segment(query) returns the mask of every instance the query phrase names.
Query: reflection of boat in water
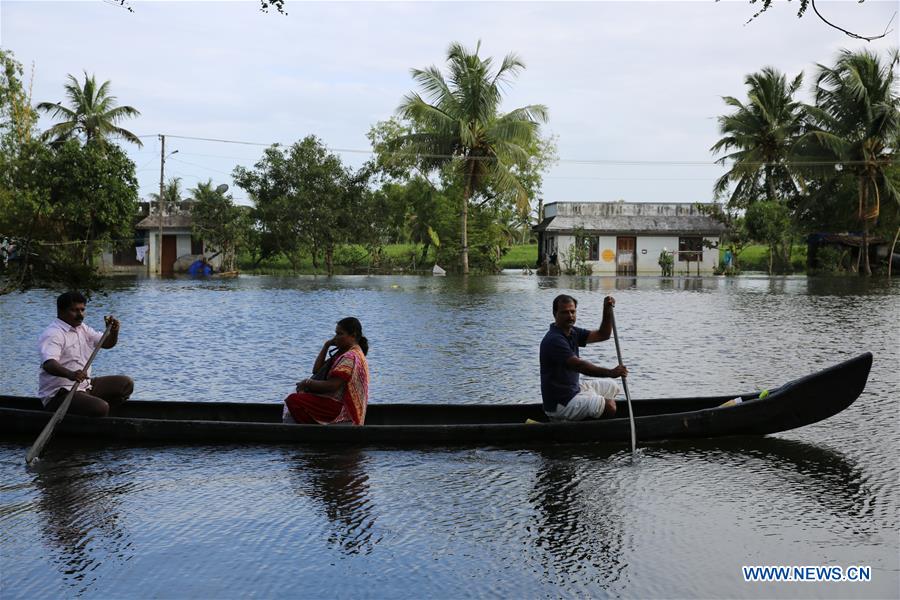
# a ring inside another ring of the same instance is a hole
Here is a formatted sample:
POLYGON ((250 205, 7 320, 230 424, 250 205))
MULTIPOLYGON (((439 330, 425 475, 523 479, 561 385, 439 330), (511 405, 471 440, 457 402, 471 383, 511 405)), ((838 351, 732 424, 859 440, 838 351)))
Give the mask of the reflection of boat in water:
MULTIPOLYGON (((532 530, 537 563, 552 564, 560 577, 571 575, 584 579, 586 570, 592 580, 613 596, 629 584, 620 577, 631 556, 647 552, 640 544, 654 537, 656 526, 667 523, 669 502, 701 497, 715 489, 721 493, 708 498, 720 505, 724 495, 727 506, 692 505, 698 519, 730 521, 729 511, 767 497, 779 499, 777 506, 759 505, 747 518, 765 520, 768 510, 778 511, 782 526, 795 514, 799 515, 798 528, 812 530, 832 526, 876 535, 882 526, 874 522, 879 492, 866 484, 865 470, 841 452, 812 443, 767 437, 675 441, 643 448, 634 462, 627 450, 577 445, 534 446, 533 453, 539 460, 529 497, 536 516, 532 530), (746 492, 744 498, 731 496, 746 492)), ((691 528, 682 513, 681 532, 691 528)))
MULTIPOLYGON (((365 427, 281 424, 282 404, 191 402, 130 401, 116 410, 115 415, 101 419, 68 415, 56 428, 59 435, 139 441, 194 442, 321 443, 380 444, 384 445, 523 444, 538 442, 626 442, 631 439, 627 403, 620 402, 616 419, 548 424, 540 404, 374 404, 369 406, 365 427)), ((761 398, 758 393, 741 394, 742 402, 733 406, 721 406, 736 396, 633 400, 637 438, 641 442, 676 439, 769 434, 808 425, 833 416, 851 405, 864 389, 872 361, 871 352, 785 384, 761 398)), ((36 398, 0 396, 0 432, 38 434, 51 416, 36 398)))

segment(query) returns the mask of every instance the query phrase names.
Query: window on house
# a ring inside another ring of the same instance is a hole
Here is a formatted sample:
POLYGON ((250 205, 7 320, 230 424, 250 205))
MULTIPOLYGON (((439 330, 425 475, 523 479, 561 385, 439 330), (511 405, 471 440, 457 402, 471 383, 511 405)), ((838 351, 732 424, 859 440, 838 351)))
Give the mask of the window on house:
POLYGON ((703 252, 702 237, 679 237, 679 248, 678 259, 680 262, 695 261, 703 261, 703 252))
POLYGON ((545 254, 549 256, 550 255, 556 253, 556 236, 548 236, 545 240, 545 254))
POLYGON ((587 236, 583 238, 576 238, 576 242, 580 247, 583 243, 586 250, 586 260, 591 261, 599 261, 599 236, 587 236))

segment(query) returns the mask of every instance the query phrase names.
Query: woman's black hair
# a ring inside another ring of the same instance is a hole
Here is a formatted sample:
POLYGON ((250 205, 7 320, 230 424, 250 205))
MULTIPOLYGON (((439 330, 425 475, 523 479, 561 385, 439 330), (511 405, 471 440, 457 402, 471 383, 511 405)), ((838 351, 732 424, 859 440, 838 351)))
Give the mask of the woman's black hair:
POLYGON ((362 333, 362 326, 359 320, 354 317, 346 317, 337 322, 337 325, 349 334, 354 337, 365 355, 367 355, 369 347, 368 340, 362 333))

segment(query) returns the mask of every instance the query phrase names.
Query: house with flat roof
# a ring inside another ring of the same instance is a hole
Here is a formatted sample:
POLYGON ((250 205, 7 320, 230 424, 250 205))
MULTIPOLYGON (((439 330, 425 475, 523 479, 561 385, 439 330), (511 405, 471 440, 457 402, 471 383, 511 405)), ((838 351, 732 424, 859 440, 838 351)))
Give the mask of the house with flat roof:
POLYGON ((108 273, 157 274, 170 276, 179 271, 184 272, 193 259, 205 253, 210 263, 217 271, 221 269, 223 258, 219 253, 207 255, 212 250, 206 242, 195 237, 192 232, 192 201, 184 200, 179 202, 171 202, 164 208, 160 226, 159 206, 157 202, 141 201, 135 216, 133 242, 117 248, 105 250, 100 256, 101 270, 108 273))
POLYGON ((564 264, 571 256, 578 236, 585 245, 586 259, 594 274, 655 275, 663 274, 659 259, 662 252, 672 254, 674 273, 709 274, 718 266, 718 242, 725 229, 724 225, 712 217, 702 214, 694 203, 632 203, 619 201, 615 202, 555 202, 544 205, 544 219, 534 229, 538 235, 539 263, 564 264))

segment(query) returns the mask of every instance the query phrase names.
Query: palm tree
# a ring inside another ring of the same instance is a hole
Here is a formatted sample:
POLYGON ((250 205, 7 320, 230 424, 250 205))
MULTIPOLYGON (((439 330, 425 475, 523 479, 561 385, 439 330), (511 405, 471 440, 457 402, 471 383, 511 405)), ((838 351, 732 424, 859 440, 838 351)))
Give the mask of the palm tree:
POLYGON ((887 170, 897 161, 900 138, 900 101, 896 89, 898 83, 896 70, 900 57, 897 50, 892 51, 885 62, 874 53, 864 50, 856 52, 841 50, 833 67, 819 65, 815 85, 815 106, 807 107, 813 129, 803 138, 813 147, 835 160, 842 173, 848 173, 857 179, 858 218, 863 228, 862 254, 865 274, 871 275, 868 248, 870 227, 877 224, 882 197, 900 202, 900 191, 887 175, 887 170))
MULTIPOLYGON (((182 189, 180 177, 171 177, 163 188, 162 201, 167 207, 171 207, 174 203, 176 207, 182 200, 182 189)), ((157 206, 160 211, 160 193, 150 193, 149 195, 152 200, 157 206)), ((198 190, 202 190, 204 184, 200 183, 196 190, 191 190, 193 198, 197 198, 197 194, 198 190)), ((208 185, 211 187, 211 179, 208 185)))
POLYGON ((447 79, 434 65, 424 70, 412 69, 412 76, 428 96, 430 103, 414 92, 407 95, 398 109, 399 115, 413 122, 414 132, 395 139, 392 150, 415 153, 423 170, 431 171, 450 166, 461 179, 463 188, 460 211, 462 273, 469 272, 467 223, 468 206, 472 197, 490 187, 498 192, 513 193, 520 199, 527 194, 514 175, 514 166, 528 158, 527 148, 538 131, 538 121, 546 122, 548 109, 542 105, 528 105, 499 115, 499 107, 504 86, 524 68, 523 62, 514 54, 507 55, 497 70, 492 73, 493 59, 479 57, 480 41, 473 54, 458 43, 452 43, 447 52, 448 74, 447 79))
POLYGON ((94 76, 88 76, 86 72, 83 86, 72 74, 68 75, 68 82, 64 86, 71 108, 60 103, 44 102, 37 104, 37 109, 50 114, 52 118, 62 120, 43 133, 45 139, 54 138, 53 142, 57 143, 70 138, 83 135, 87 142, 96 139, 105 139, 110 136, 118 136, 139 146, 144 145, 136 135, 118 126, 117 123, 123 119, 137 117, 141 113, 131 106, 116 106, 116 97, 109 95, 110 82, 106 81, 98 86, 94 76))
POLYGON ((799 171, 791 162, 794 157, 794 145, 803 132, 804 112, 802 103, 794 100, 793 96, 802 84, 802 72, 789 82, 784 74, 771 67, 764 67, 761 72, 750 74, 744 79, 749 92, 746 104, 733 97, 723 97, 725 103, 736 110, 731 114, 718 117, 719 130, 723 137, 710 149, 713 154, 729 152, 715 162, 721 165, 731 162, 731 169, 714 183, 714 191, 717 197, 725 197, 731 184, 736 184, 727 202, 734 207, 746 207, 761 198, 777 202, 780 192, 794 194, 798 187, 804 187, 799 171))

